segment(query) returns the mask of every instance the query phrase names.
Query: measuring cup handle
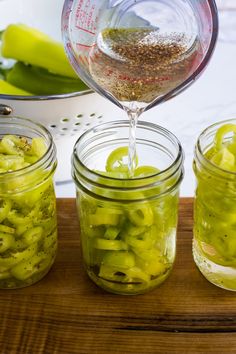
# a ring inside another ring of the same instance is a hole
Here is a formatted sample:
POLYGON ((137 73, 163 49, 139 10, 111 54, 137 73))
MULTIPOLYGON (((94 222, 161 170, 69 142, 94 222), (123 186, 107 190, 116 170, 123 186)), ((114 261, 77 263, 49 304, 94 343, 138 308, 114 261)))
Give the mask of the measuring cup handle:
POLYGON ((13 109, 9 106, 1 104, 0 105, 0 115, 10 115, 13 111, 13 109))

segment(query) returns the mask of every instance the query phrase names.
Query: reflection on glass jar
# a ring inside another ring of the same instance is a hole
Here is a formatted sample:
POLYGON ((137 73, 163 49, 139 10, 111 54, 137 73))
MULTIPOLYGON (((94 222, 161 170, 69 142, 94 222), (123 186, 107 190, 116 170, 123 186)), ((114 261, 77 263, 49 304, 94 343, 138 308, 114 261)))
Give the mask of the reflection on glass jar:
POLYGON ((48 272, 52 265, 56 254, 57 242, 56 201, 53 182, 53 177, 56 167, 56 151, 51 136, 44 127, 25 119, 0 117, 0 288, 21 288, 32 284, 38 281, 48 272))
POLYGON ((182 149, 177 139, 168 131, 158 126, 148 123, 139 123, 137 129, 137 158, 133 178, 130 178, 127 168, 128 138, 129 121, 120 121, 98 126, 88 131, 80 137, 74 148, 73 161, 73 176, 77 189, 77 206, 80 222, 82 249, 85 266, 89 277, 99 286, 110 292, 121 294, 136 294, 143 293, 160 285, 168 276, 172 268, 175 257, 179 187, 183 174, 183 158, 182 149))
POLYGON ((230 120, 218 123, 206 129, 200 136, 196 145, 194 162, 193 166, 197 180, 197 184, 194 208, 194 227, 193 254, 195 262, 202 273, 209 281, 216 285, 225 289, 236 291, 236 120, 230 120))

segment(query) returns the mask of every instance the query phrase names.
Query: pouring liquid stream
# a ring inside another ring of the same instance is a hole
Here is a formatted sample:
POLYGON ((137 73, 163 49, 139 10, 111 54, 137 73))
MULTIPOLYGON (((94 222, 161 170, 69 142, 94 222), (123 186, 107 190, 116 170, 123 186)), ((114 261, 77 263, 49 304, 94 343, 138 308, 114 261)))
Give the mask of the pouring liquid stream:
POLYGON ((136 112, 129 111, 128 113, 129 121, 129 139, 128 158, 128 173, 130 178, 132 178, 134 175, 134 171, 136 167, 136 129, 138 122, 138 118, 139 114, 136 112))
POLYGON ((127 112, 130 123, 129 136, 129 151, 128 162, 129 176, 132 178, 134 174, 136 157, 136 128, 140 114, 156 99, 168 93, 182 83, 194 72, 201 61, 203 54, 200 43, 197 37, 191 40, 183 33, 160 34, 158 29, 137 27, 139 28, 108 28, 99 33, 96 44, 90 52, 89 61, 89 67, 91 75, 98 85, 99 85, 110 95, 123 106, 124 110, 127 112))

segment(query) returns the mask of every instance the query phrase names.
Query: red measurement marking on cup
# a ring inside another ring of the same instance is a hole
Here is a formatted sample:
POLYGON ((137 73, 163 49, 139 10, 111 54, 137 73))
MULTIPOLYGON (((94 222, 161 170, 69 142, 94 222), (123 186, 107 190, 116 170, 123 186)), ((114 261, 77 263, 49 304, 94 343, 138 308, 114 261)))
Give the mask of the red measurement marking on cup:
POLYGON ((80 63, 82 63, 84 65, 88 66, 89 64, 88 60, 85 56, 79 55, 78 58, 80 63))
POLYGON ((77 25, 76 24, 76 28, 83 31, 84 32, 94 35, 95 35, 95 32, 90 31, 90 30, 83 28, 77 25))
POLYGON ((95 44, 89 45, 87 45, 82 43, 78 43, 77 41, 76 46, 78 47, 91 48, 95 46, 95 44))
POLYGON ((73 49, 71 44, 72 43, 68 42, 67 41, 66 46, 69 50, 72 50, 73 49))
POLYGON ((96 32, 97 18, 97 14, 96 7, 94 3, 96 1, 92 0, 79 0, 77 4, 76 12, 75 17, 75 24, 76 28, 84 32, 93 36, 94 36, 96 32))

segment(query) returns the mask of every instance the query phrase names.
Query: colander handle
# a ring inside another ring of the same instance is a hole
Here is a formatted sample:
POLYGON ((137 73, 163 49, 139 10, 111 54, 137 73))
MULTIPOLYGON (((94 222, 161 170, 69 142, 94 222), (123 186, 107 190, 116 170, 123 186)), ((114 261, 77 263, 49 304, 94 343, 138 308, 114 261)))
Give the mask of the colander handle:
POLYGON ((13 111, 13 109, 9 106, 1 104, 0 105, 0 115, 10 115, 13 111))

